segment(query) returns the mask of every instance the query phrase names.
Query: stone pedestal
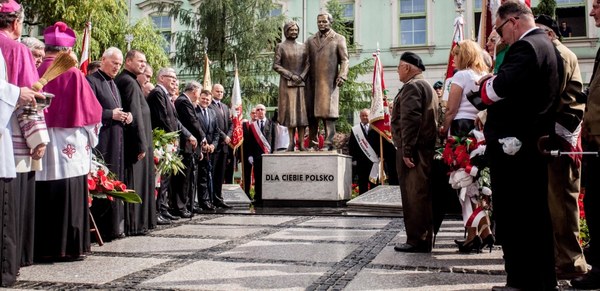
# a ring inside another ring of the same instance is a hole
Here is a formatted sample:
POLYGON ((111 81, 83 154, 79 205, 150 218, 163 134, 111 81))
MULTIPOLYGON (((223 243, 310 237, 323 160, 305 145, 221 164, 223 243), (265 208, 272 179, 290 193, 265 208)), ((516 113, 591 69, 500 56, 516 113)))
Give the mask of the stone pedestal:
POLYGON ((332 152, 304 152, 280 153, 263 156, 263 199, 265 205, 280 206, 342 206, 351 198, 351 157, 331 151, 332 152))

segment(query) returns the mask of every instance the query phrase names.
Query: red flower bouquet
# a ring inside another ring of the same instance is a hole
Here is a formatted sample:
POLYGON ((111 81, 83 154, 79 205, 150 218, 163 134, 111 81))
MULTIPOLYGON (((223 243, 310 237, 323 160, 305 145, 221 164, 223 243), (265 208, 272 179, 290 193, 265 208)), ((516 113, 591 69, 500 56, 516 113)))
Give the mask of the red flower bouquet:
POLYGON ((88 175, 88 188, 90 196, 97 198, 105 198, 111 200, 117 198, 129 203, 141 203, 142 201, 138 194, 134 190, 128 189, 124 183, 118 180, 116 180, 105 165, 93 158, 92 165, 92 170, 88 175))
POLYGON ((461 205, 465 205, 465 202, 469 200, 477 207, 481 207, 489 211, 490 206, 491 194, 489 171, 485 164, 483 157, 486 147, 483 133, 474 129, 468 136, 462 138, 455 136, 448 137, 444 147, 438 151, 438 156, 449 168, 449 182, 454 189, 460 189, 459 198, 461 201, 461 205))

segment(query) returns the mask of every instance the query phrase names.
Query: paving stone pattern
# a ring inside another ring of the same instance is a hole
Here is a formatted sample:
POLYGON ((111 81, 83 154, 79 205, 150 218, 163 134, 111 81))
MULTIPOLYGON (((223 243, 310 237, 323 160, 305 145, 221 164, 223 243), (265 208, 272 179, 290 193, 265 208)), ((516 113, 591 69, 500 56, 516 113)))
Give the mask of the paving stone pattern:
POLYGON ((410 254, 394 252, 393 245, 405 240, 403 221, 398 217, 374 217, 271 215, 217 213, 200 215, 166 226, 161 226, 144 236, 129 237, 108 243, 101 247, 93 246, 91 255, 83 261, 66 263, 38 264, 23 268, 14 289, 51 289, 55 290, 76 289, 198 290, 437 290, 489 290, 492 286, 505 284, 501 249, 495 248, 491 252, 459 254, 452 240, 463 237, 462 221, 452 220, 445 221, 437 238, 436 246, 431 254, 410 254))

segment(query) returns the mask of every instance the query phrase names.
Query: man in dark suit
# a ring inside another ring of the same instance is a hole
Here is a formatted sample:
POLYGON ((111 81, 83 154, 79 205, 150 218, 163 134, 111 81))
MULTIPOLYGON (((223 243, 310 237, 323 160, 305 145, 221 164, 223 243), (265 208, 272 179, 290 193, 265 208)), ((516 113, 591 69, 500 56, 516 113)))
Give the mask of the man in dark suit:
POLYGON ((222 191, 222 186, 224 182, 224 177, 226 168, 230 142, 233 129, 228 106, 222 102, 224 94, 224 87, 220 84, 215 84, 212 88, 212 102, 209 107, 216 113, 216 121, 220 137, 220 141, 213 154, 212 153, 213 177, 213 196, 214 206, 222 208, 231 208, 231 206, 226 204, 223 200, 222 191))
MULTIPOLYGON (((203 156, 197 153, 192 147, 187 146, 180 149, 183 158, 183 162, 186 168, 184 173, 173 176, 173 187, 175 196, 171 206, 177 210, 177 215, 184 217, 192 216, 197 192, 197 162, 203 156)), ((181 124, 198 140, 202 143, 205 139, 205 135, 195 111, 202 87, 201 84, 195 81, 191 81, 185 86, 184 91, 175 101, 175 107, 181 124)), ((180 144, 186 144, 185 136, 180 135, 180 144)))
POLYGON ((487 108, 488 115, 484 130, 487 145, 486 152, 490 168, 497 238, 502 246, 507 276, 507 287, 494 287, 493 290, 503 290, 508 287, 524 290, 554 290, 557 286, 554 258, 553 236, 548 203, 547 159, 537 149, 538 138, 550 134, 554 127, 553 114, 556 110, 563 71, 560 57, 544 31, 536 27, 531 9, 522 3, 509 1, 499 7, 495 24, 497 33, 510 47, 496 76, 482 78, 480 90, 483 106, 478 102, 479 98, 469 98, 476 107, 487 108), (535 241, 535 248, 527 247, 523 241, 535 241), (527 187, 519 187, 514 185, 527 185, 527 187))
POLYGON ((248 129, 244 134, 244 153, 247 157, 246 158, 253 167, 255 183, 255 193, 254 195, 255 205, 262 205, 262 154, 269 154, 273 152, 272 148, 275 137, 275 131, 273 126, 273 122, 265 117, 266 107, 262 104, 258 104, 256 107, 256 121, 248 124, 248 129))
MULTIPOLYGON (((118 180, 124 181, 123 128, 126 123, 131 123, 133 119, 131 114, 122 110, 121 97, 115 84, 114 79, 119 71, 123 62, 123 55, 121 51, 115 47, 111 47, 103 53, 101 64, 99 69, 93 74, 86 76, 91 87, 102 107, 102 125, 99 135, 99 141, 96 147, 98 157, 102 159, 111 172, 115 175, 118 180)), ((107 199, 94 199, 90 208, 101 234, 105 240, 110 241, 123 235, 124 233, 124 211, 123 204, 119 201, 111 201, 107 199)))
MULTIPOLYGON (((378 133, 374 130, 370 130, 369 119, 369 109, 362 109, 360 112, 360 123, 356 125, 352 128, 352 135, 349 140, 349 152, 352 157, 353 167, 358 173, 358 180, 359 194, 362 194, 377 186, 370 181, 370 175, 375 161, 379 160, 377 152, 379 150, 373 146, 373 141, 378 137, 378 133)), ((378 166, 376 172, 372 174, 376 175, 379 171, 378 166)))
MULTIPOLYGON (((182 126, 178 119, 177 113, 171 99, 169 92, 176 88, 176 83, 177 79, 174 68, 161 68, 158 73, 156 88, 151 91, 147 100, 151 115, 152 127, 162 129, 167 133, 171 132, 180 131, 179 134, 185 137, 186 144, 179 144, 183 148, 188 142, 194 149, 197 144, 197 140, 186 128, 182 126)), ((169 207, 168 202, 173 200, 175 195, 171 188, 171 174, 162 174, 160 188, 157 199, 157 212, 164 218, 177 221, 180 217, 169 213, 169 207)))
MULTIPOLYGON (((236 156, 238 156, 241 161, 243 169, 243 189, 247 196, 251 199, 250 194, 250 190, 252 183, 252 164, 248 160, 248 153, 244 152, 244 157, 241 156, 242 151, 238 149, 236 152, 236 156)), ((244 120, 242 124, 243 136, 248 136, 251 124, 256 120, 256 107, 252 107, 250 113, 250 120, 244 120)))
POLYGON ((199 208, 206 210, 214 210, 215 208, 212 192, 213 182, 213 171, 212 156, 219 143, 219 129, 217 125, 217 115, 209 106, 212 100, 210 91, 206 90, 202 90, 199 99, 199 106, 196 107, 195 114, 200 122, 202 131, 205 133, 205 140, 203 140, 201 148, 204 158, 199 162, 198 169, 198 177, 197 184, 199 208))

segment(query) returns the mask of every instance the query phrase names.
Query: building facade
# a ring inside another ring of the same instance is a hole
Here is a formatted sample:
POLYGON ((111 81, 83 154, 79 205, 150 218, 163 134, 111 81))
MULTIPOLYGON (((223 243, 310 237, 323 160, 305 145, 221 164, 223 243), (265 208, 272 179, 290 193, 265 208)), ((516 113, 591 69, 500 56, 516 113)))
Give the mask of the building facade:
MULTIPOLYGON (((353 36, 348 40, 356 44, 356 49, 350 52, 350 63, 357 63, 367 58, 372 58, 372 54, 379 48, 381 61, 384 66, 385 82, 390 92, 395 92, 401 85, 396 72, 396 68, 401 54, 406 51, 413 51, 421 56, 427 68, 424 75, 431 83, 444 78, 454 29, 453 25, 454 19, 458 15, 455 2, 462 2, 465 38, 476 39, 481 11, 481 0, 340 0, 344 7, 344 19, 337 19, 333 21, 343 21, 353 32, 353 36)), ((559 22, 566 22, 572 32, 571 37, 563 38, 563 43, 578 55, 584 81, 588 84, 594 62, 595 53, 598 49, 598 32, 592 18, 588 16, 594 0, 557 0, 557 17, 559 22)), ((301 27, 298 41, 303 41, 318 30, 316 20, 318 14, 326 9, 327 0, 273 0, 276 6, 271 15, 283 14, 289 19, 295 19, 301 27)), ((203 0, 129 0, 131 22, 143 17, 150 17, 170 43, 165 49, 171 53, 175 53, 175 44, 170 34, 181 28, 166 12, 160 13, 151 8, 153 3, 181 2, 184 9, 196 9, 202 5, 203 0)), ((369 83, 373 76, 365 75, 360 78, 369 83)), ((538 4, 540 0, 532 0, 533 8, 538 4)))

